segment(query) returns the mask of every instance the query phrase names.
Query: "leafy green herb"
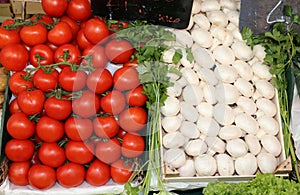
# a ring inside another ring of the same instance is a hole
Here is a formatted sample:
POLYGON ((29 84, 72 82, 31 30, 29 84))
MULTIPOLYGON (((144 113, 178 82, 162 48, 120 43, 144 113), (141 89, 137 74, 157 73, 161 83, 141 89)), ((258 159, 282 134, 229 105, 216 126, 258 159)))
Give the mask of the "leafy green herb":
MULTIPOLYGON (((265 64, 270 65, 270 71, 274 76, 273 81, 276 88, 277 88, 279 100, 280 112, 283 125, 283 132, 285 148, 285 152, 287 156, 291 155, 293 164, 295 169, 298 181, 300 181, 297 164, 297 160, 294 149, 293 143, 291 139, 290 122, 291 110, 294 88, 294 84, 300 89, 300 39, 299 33, 294 29, 294 25, 300 25, 299 15, 295 14, 290 6, 286 6, 284 10, 288 22, 290 23, 282 22, 275 23, 271 31, 260 35, 253 35, 253 31, 249 28, 245 27, 242 31, 242 36, 248 45, 253 46, 260 43, 265 48, 266 54, 264 61, 265 64)), ((300 97, 300 90, 298 90, 298 94, 300 97)))
POLYGON ((274 174, 258 174, 256 178, 250 181, 231 184, 226 182, 209 183, 205 189, 204 187, 203 194, 206 195, 234 195, 238 194, 249 195, 257 194, 264 195, 274 194, 289 195, 295 195, 300 193, 300 184, 294 181, 274 176, 274 174))

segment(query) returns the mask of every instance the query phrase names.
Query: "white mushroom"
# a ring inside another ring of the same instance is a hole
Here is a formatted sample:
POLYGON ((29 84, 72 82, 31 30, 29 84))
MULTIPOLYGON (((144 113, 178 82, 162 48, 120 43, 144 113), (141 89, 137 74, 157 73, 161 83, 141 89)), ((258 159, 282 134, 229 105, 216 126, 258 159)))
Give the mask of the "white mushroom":
POLYGON ((192 39, 198 44, 202 47, 207 48, 211 47, 213 42, 213 40, 212 36, 207 30, 199 28, 195 29, 194 28, 191 32, 192 39))
POLYGON ((226 150, 231 156, 236 158, 239 157, 243 156, 248 152, 248 148, 246 142, 239 138, 236 139, 228 140, 226 146, 226 150))
POLYGON ((182 92, 182 88, 180 84, 176 81, 172 83, 174 83, 174 85, 167 88, 167 95, 173 97, 178 97, 180 96, 182 92))
POLYGON ((257 107, 253 99, 248 98, 243 96, 239 96, 236 102, 237 106, 243 111, 247 114, 252 115, 256 113, 257 109, 257 107))
POLYGON ((211 153, 213 155, 215 153, 225 153, 226 145, 226 143, 222 140, 220 138, 213 136, 215 137, 206 137, 205 139, 205 143, 206 141, 208 148, 208 152, 206 153, 211 153))
POLYGON ((192 122, 188 121, 183 121, 180 127, 180 132, 186 137, 190 139, 194 139, 199 137, 200 135, 200 133, 196 124, 192 122))
POLYGON ((196 68, 195 66, 195 72, 196 70, 197 74, 201 80, 205 81, 207 84, 213 86, 217 84, 218 82, 218 80, 215 74, 211 69, 205 68, 196 68))
POLYGON ((252 80, 253 76, 253 74, 254 74, 250 65, 245 62, 240 60, 236 60, 232 65, 236 70, 241 77, 242 78, 248 81, 252 80))
POLYGON ((194 165, 194 161, 191 159, 187 159, 186 161, 178 170, 180 177, 191 177, 195 176, 196 172, 194 165))
POLYGON ((177 131, 175 132, 168 133, 163 136, 163 143, 164 147, 169 148, 178 148, 184 145, 185 143, 186 138, 179 132, 177 131))
POLYGON ((242 78, 238 78, 234 84, 234 85, 239 91, 243 96, 248 97, 252 97, 252 96, 254 92, 254 88, 252 84, 246 80, 242 78))
POLYGON ((236 10, 238 9, 238 5, 236 1, 230 0, 221 0, 219 1, 221 8, 226 8, 232 10, 236 10))
POLYGON ((218 102, 228 104, 232 104, 236 103, 237 100, 240 95, 239 91, 237 89, 234 85, 227 83, 221 83, 216 86, 215 90, 216 100, 217 98, 218 102))
POLYGON ((257 161, 259 169, 262 173, 272 173, 276 170, 277 164, 277 160, 274 155, 271 154, 266 152, 260 152, 257 157, 257 161))
POLYGON ((277 120, 275 120, 275 118, 268 116, 264 116, 266 115, 259 117, 257 120, 260 127, 262 129, 268 134, 273 135, 277 135, 279 131, 279 128, 280 130, 279 124, 277 120))
POLYGON ((269 71, 270 68, 266 65, 261 62, 257 62, 252 65, 252 69, 256 76, 257 75, 260 79, 271 80, 273 76, 272 75, 269 71))
POLYGON ((189 85, 188 85, 183 89, 182 96, 184 101, 188 102, 193 105, 197 105, 202 101, 203 97, 203 92, 201 88, 197 85, 193 84, 189 85))
POLYGON ((217 103, 216 94, 215 87, 211 85, 207 85, 203 87, 204 98, 206 102, 207 102, 212 105, 216 103, 217 103))
POLYGON ((241 137, 243 135, 242 130, 238 127, 234 125, 229 125, 225 126, 221 127, 221 128, 218 135, 221 139, 226 140, 236 139, 241 137))
POLYGON ((198 85, 199 83, 199 78, 195 71, 192 69, 184 67, 185 68, 180 69, 181 74, 182 72, 182 77, 184 77, 189 84, 193 84, 198 85))
POLYGON ((216 10, 220 10, 221 7, 218 1, 216 0, 212 0, 208 1, 202 1, 201 5, 201 9, 199 9, 203 12, 213 11, 216 10))
POLYGON ((193 39, 191 35, 188 31, 184 30, 176 29, 172 29, 172 31, 175 35, 176 39, 176 43, 178 43, 183 46, 190 48, 192 47, 193 43, 193 39))
POLYGON ((235 56, 233 52, 228 46, 227 46, 222 45, 218 46, 214 49, 213 54, 214 58, 221 64, 228 65, 233 64, 235 60, 235 56))
POLYGON ((192 11, 191 10, 192 14, 196 14, 200 12, 201 10, 201 0, 193 0, 192 11))
POLYGON ((176 131, 180 128, 181 124, 181 120, 179 116, 167 116, 162 118, 162 123, 161 121, 163 129, 167 132, 174 132, 176 131))
POLYGON ((211 25, 209 20, 208 19, 204 14, 200 13, 199 14, 195 14, 193 17, 193 19, 195 23, 196 24, 200 27, 198 28, 201 28, 208 31, 210 29, 210 25, 211 25))
POLYGON ((233 83, 237 80, 238 76, 238 74, 235 69, 231 66, 227 65, 217 65, 215 69, 214 70, 215 75, 216 75, 219 80, 225 83, 233 83))
POLYGON ((164 156, 164 160, 166 164, 174 168, 178 168, 182 166, 183 166, 186 161, 186 156, 183 150, 182 149, 174 148, 175 149, 170 149, 165 151, 164 156))
POLYGON ((161 111, 163 115, 168 116, 173 116, 177 115, 177 114, 180 110, 180 102, 177 98, 173 97, 167 97, 167 98, 164 103, 164 106, 161 107, 161 111))
POLYGON ((232 23, 237 26, 239 26, 239 17, 240 13, 238 11, 232 10, 228 10, 226 13, 227 16, 230 23, 232 23))
POLYGON ((258 167, 257 166, 257 160, 256 158, 253 154, 249 153, 248 153, 243 156, 239 157, 235 160, 235 169, 238 175, 255 175, 256 172, 258 167))
POLYGON ((250 134, 254 134, 255 135, 259 131, 259 127, 258 123, 252 116, 248 114, 243 113, 238 115, 237 115, 235 119, 235 124, 239 127, 246 132, 250 134))
POLYGON ((265 49, 262 45, 258 44, 256 45, 254 45, 253 50, 253 52, 256 58, 257 58, 262 62, 263 62, 266 55, 265 49))
POLYGON ((212 117, 213 115, 213 108, 212 104, 211 104, 207 102, 203 102, 199 103, 196 107, 196 108, 201 116, 208 117, 212 117))
POLYGON ((211 176, 215 174, 217 170, 217 165, 216 161, 212 156, 205 154, 195 157, 194 162, 195 168, 198 176, 211 176))
POLYGON ((268 99, 264 98, 259 98, 258 100, 257 98, 256 104, 258 109, 262 110, 265 114, 265 115, 270 116, 272 117, 276 115, 277 111, 277 109, 275 103, 268 99))
POLYGON ((210 22, 214 25, 221 26, 225 27, 228 23, 228 17, 225 13, 220 10, 213 10, 215 11, 210 11, 206 12, 206 15, 210 22))
POLYGON ((224 125, 229 125, 233 123, 235 119, 235 116, 231 107, 226 104, 221 103, 217 103, 214 107, 213 114, 214 118, 219 124, 224 125))
POLYGON ((275 88, 269 81, 265 80, 257 80, 255 83, 256 90, 264 97, 268 99, 272 99, 274 97, 275 93, 275 88))
POLYGON ((232 158, 227 154, 217 154, 215 157, 217 164, 217 168, 219 175, 224 176, 229 176, 233 175, 234 171, 235 171, 234 167, 234 163, 232 158))
POLYGON ((281 145, 279 141, 275 136, 271 135, 265 135, 261 137, 261 143, 264 149, 268 152, 276 157, 280 155, 282 150, 282 149, 281 145))
POLYGON ((203 134, 207 136, 217 136, 219 132, 220 128, 219 124, 215 121, 215 119, 207 117, 202 117, 200 116, 197 121, 197 126, 199 131, 203 134))
POLYGON ((253 53, 251 47, 247 46, 245 42, 243 41, 235 41, 231 46, 232 50, 234 53, 236 57, 237 58, 241 60, 246 61, 250 60, 253 56, 253 53))
POLYGON ((192 104, 191 104, 187 102, 183 101, 180 103, 181 107, 181 113, 183 118, 188 121, 195 122, 196 122, 199 116, 199 114, 197 110, 192 104))
POLYGON ((261 145, 258 138, 256 138, 258 137, 250 134, 247 134, 245 137, 245 141, 248 147, 250 152, 254 155, 257 155, 261 150, 261 145))
POLYGON ((191 140, 186 144, 184 148, 186 153, 190 156, 198 156, 204 154, 207 150, 207 146, 205 142, 201 139, 194 139, 196 140, 191 140))

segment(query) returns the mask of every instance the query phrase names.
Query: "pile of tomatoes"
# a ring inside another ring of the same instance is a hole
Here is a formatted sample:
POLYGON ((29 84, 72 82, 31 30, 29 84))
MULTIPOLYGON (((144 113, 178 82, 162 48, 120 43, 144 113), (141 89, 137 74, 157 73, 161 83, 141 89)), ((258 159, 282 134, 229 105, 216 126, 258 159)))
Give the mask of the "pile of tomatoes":
POLYGON ((128 23, 120 22, 108 24, 106 20, 92 15, 91 6, 89 0, 42 0, 42 5, 46 14, 42 15, 35 15, 25 21, 18 21, 10 19, 3 22, 0 31, 0 64, 10 71, 9 87, 13 95, 9 105, 10 114, 6 126, 7 131, 11 137, 5 146, 5 153, 10 162, 8 174, 9 180, 16 185, 30 185, 37 189, 48 189, 57 183, 64 187, 75 187, 85 182, 95 186, 105 185, 111 178, 115 183, 123 184, 128 181, 134 171, 135 159, 142 158, 145 148, 144 133, 147 122, 147 111, 145 107, 147 96, 143 94, 143 89, 136 69, 137 63, 131 60, 135 50, 127 39, 117 39, 114 32, 127 27, 128 23), (112 71, 109 66, 115 67, 112 71))

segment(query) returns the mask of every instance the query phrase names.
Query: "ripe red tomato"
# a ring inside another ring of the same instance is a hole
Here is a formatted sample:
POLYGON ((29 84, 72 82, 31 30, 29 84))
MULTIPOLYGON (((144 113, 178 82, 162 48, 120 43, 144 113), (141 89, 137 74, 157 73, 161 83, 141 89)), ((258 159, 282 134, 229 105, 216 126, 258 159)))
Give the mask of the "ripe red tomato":
POLYGON ((9 111, 10 115, 12 115, 16 113, 21 111, 19 106, 17 102, 17 99, 16 98, 12 100, 9 105, 9 111))
POLYGON ((25 91, 34 87, 32 80, 28 77, 26 76, 26 72, 24 71, 19 71, 12 74, 9 80, 9 87, 12 93, 17 96, 23 91, 25 91))
POLYGON ((28 179, 28 172, 30 168, 31 165, 29 161, 25 161, 23 162, 12 162, 9 167, 8 172, 8 177, 11 183, 12 183, 19 186, 25 186, 29 184, 28 179))
POLYGON ((121 156, 121 145, 119 141, 116 139, 114 138, 107 141, 104 141, 100 142, 96 145, 95 154, 98 159, 105 163, 110 164, 118 160, 121 156))
POLYGON ((70 141, 66 144, 65 149, 65 153, 68 160, 74 163, 82 164, 86 164, 92 161, 94 157, 94 148, 91 143, 88 143, 80 141, 70 141))
POLYGON ((81 60, 81 53, 80 51, 75 45, 71 44, 64 44, 60 46, 56 49, 56 50, 54 54, 54 60, 56 63, 61 62, 65 60, 70 63, 75 64, 79 64, 81 60), (67 56, 63 56, 65 55, 66 52, 67 54, 67 56))
POLYGON ((45 14, 35 14, 30 17, 30 21, 32 21, 34 23, 38 23, 46 25, 50 25, 54 23, 54 21, 53 17, 50 16, 45 14))
POLYGON ((59 17, 63 16, 67 8, 68 4, 68 0, 42 0, 42 7, 46 14, 52 17, 59 17))
POLYGON ((95 159, 90 165, 86 173, 86 182, 94 186, 102 186, 106 184, 110 179, 110 169, 109 165, 106 164, 97 159, 95 159))
POLYGON ((42 141, 49 142, 55 142, 59 140, 63 137, 64 133, 64 127, 63 123, 59 121, 48 116, 42 116, 37 123, 36 128, 36 132, 38 136, 42 141))
POLYGON ((124 39, 120 40, 115 39, 111 39, 105 46, 105 52, 110 61, 114 63, 121 64, 125 63, 129 61, 134 51, 132 46, 131 43, 124 39))
POLYGON ((57 45, 57 46, 69 43, 72 39, 73 36, 71 27, 65 22, 61 21, 62 22, 58 22, 53 28, 54 29, 49 30, 48 35, 48 41, 49 41, 55 45, 57 45))
POLYGON ((16 114, 11 115, 7 121, 6 125, 8 133, 14 138, 17 139, 27 139, 31 137, 32 137, 35 132, 35 123, 32 121, 30 121, 27 115, 21 112, 14 113, 16 114))
POLYGON ((137 61, 137 58, 133 59, 135 60, 130 60, 127 62, 122 65, 124 66, 137 67, 139 65, 137 61))
POLYGON ((101 94, 105 92, 111 88, 113 83, 113 78, 111 74, 107 69, 99 68, 98 68, 90 74, 89 75, 87 79, 87 87, 92 91, 97 94, 101 94))
POLYGON ((53 142, 54 143, 44 142, 40 148, 39 147, 38 156, 40 161, 45 165, 55 168, 61 166, 65 162, 66 158, 64 149, 60 147, 57 143, 53 142))
POLYGON ((25 161, 29 161, 33 155, 34 151, 34 146, 33 142, 27 139, 25 140, 16 139, 12 139, 8 141, 5 146, 5 153, 7 158, 12 161, 19 162, 25 161))
POLYGON ((31 91, 24 91, 19 94, 17 98, 18 104, 21 109, 24 113, 28 115, 32 115, 40 113, 43 109, 44 101, 45 101, 45 97, 44 93, 40 90, 39 89, 35 89, 31 91))
POLYGON ((37 24, 33 25, 24 25, 20 31, 20 35, 21 39, 26 45, 30 46, 30 47, 38 44, 42 44, 46 42, 47 40, 47 34, 48 32, 46 27, 42 24, 37 24))
POLYGON ((59 74, 57 70, 55 69, 39 69, 34 73, 33 78, 33 80, 34 86, 38 89, 42 90, 44 92, 49 92, 57 88, 58 84, 58 76, 59 74))
POLYGON ((92 14, 91 5, 89 0, 70 0, 67 9, 67 15, 71 18, 77 21, 84 21, 90 18, 92 14))
POLYGON ((123 138, 122 141, 122 146, 121 151, 123 156, 129 158, 134 158, 141 155, 144 152, 145 148, 145 142, 142 136, 138 134, 127 133, 123 138))
POLYGON ((75 71, 72 71, 71 67, 67 66, 63 68, 59 74, 59 83, 60 85, 64 90, 72 92, 73 91, 77 91, 83 89, 85 86, 87 78, 87 74, 83 71, 79 70, 75 71))
POLYGON ((50 97, 45 101, 44 105, 44 109, 46 114, 50 117, 57 120, 64 120, 68 118, 72 112, 72 102, 71 100, 63 99, 59 99, 55 97, 50 97))
POLYGON ((75 39, 77 36, 77 34, 80 28, 79 23, 68 16, 64 15, 66 16, 62 16, 60 19, 60 21, 66 22, 71 28, 72 30, 73 39, 75 39))
POLYGON ((142 129, 146 126, 147 120, 147 115, 146 110, 140 107, 131 107, 121 112, 118 119, 120 127, 129 132, 134 132, 138 131, 142 129))
POLYGON ((53 64, 54 60, 54 53, 52 49, 48 45, 44 44, 39 44, 34 46, 30 49, 30 50, 29 56, 30 64, 36 67, 37 67, 40 65, 46 65, 53 64))
MULTIPOLYGON (((90 46, 92 45, 88 46, 83 50, 82 55, 84 57, 91 57, 92 61, 91 60, 91 65, 96 68, 103 68, 107 65, 108 61, 108 59, 106 55, 105 54, 104 48, 100 45, 90 46)), ((85 65, 89 65, 89 61, 87 60, 83 60, 83 64, 85 65)))
POLYGON ((123 139, 123 137, 127 134, 127 130, 126 132, 125 130, 120 128, 119 131, 116 136, 118 138, 123 139))
POLYGON ((111 177, 113 180, 115 182, 119 184, 123 184, 127 182, 130 178, 133 173, 132 167, 132 163, 130 162, 124 162, 124 160, 123 159, 119 159, 119 160, 113 163, 110 168, 111 177))
POLYGON ((78 45, 81 50, 83 50, 89 46, 93 47, 94 46, 91 42, 90 43, 87 39, 84 34, 83 28, 82 28, 78 31, 76 39, 78 45))
POLYGON ((13 44, 9 44, 2 48, 2 49, 0 53, 0 61, 2 65, 2 66, 11 71, 22 71, 26 66, 28 62, 29 58, 29 54, 27 50, 24 45, 16 43, 11 43, 13 44))
POLYGON ((127 102, 129 106, 144 106, 146 103, 148 99, 147 95, 146 95, 143 93, 144 89, 142 85, 139 85, 139 86, 129 91, 126 95, 126 102, 127 102))
POLYGON ((118 114, 123 111, 126 105, 125 98, 125 97, 122 92, 121 92, 118 90, 112 90, 100 99, 100 105, 103 111, 112 114, 118 114))
POLYGON ((118 21, 115 23, 108 24, 110 25, 108 26, 110 31, 112 32, 110 33, 114 33, 126 28, 129 26, 129 22, 119 21, 118 21))
POLYGON ((94 116, 98 111, 100 107, 99 98, 98 96, 97 96, 92 92, 88 90, 86 91, 84 91, 81 97, 77 99, 73 100, 73 112, 79 116, 83 118, 88 118, 94 116))
POLYGON ((28 178, 29 184, 35 188, 44 190, 47 189, 48 189, 55 185, 56 181, 56 174, 54 169, 48 166, 39 164, 35 164, 37 165, 33 165, 29 170, 28 174, 28 178))
POLYGON ((97 136, 101 138, 111 138, 115 136, 118 132, 119 130, 119 126, 117 122, 117 121, 114 116, 108 116, 106 117, 96 117, 93 121, 93 125, 94 131, 97 136))
POLYGON ((85 174, 86 172, 84 166, 76 163, 68 162, 70 163, 65 164, 61 166, 56 170, 56 174, 58 183, 64 187, 68 188, 73 187, 80 186, 78 185, 82 184, 85 178, 85 174))
POLYGON ((93 125, 91 120, 89 119, 77 118, 73 117, 69 117, 65 122, 64 124, 65 130, 66 135, 72 140, 77 141, 83 141, 89 138, 93 133, 93 125))
POLYGON ((137 70, 133 67, 122 67, 115 71, 115 72, 113 76, 113 82, 115 89, 117 89, 121 91, 130 90, 140 85, 140 82, 137 70))
POLYGON ((20 37, 19 33, 18 32, 14 30, 10 30, 0 27, 0 49, 4 48, 6 45, 11 44, 16 44, 20 43, 21 38, 20 37))
POLYGON ((83 30, 84 34, 88 41, 95 45, 95 44, 99 44, 102 41, 109 36, 109 30, 107 26, 100 18, 96 17, 90 19, 86 22, 83 30))

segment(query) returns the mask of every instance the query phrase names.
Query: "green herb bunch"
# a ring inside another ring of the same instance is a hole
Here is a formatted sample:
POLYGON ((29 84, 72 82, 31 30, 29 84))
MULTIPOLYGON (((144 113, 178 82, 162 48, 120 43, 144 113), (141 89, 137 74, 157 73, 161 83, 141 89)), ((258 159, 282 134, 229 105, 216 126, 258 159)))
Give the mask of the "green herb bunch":
POLYGON ((279 101, 280 111, 282 123, 285 148, 285 152, 287 156, 291 156, 293 165, 296 172, 297 179, 300 180, 297 165, 297 158, 295 154, 290 128, 290 124, 291 110, 295 84, 297 88, 299 97, 300 95, 300 36, 294 26, 300 25, 300 19, 298 14, 294 14, 292 8, 289 6, 285 6, 284 9, 285 21, 276 23, 272 26, 272 30, 259 35, 253 35, 253 31, 247 27, 242 28, 242 36, 244 40, 246 40, 248 45, 253 46, 260 43, 265 49, 266 55, 264 61, 264 63, 270 66, 270 71, 274 76, 273 81, 276 88, 277 88, 279 101))

